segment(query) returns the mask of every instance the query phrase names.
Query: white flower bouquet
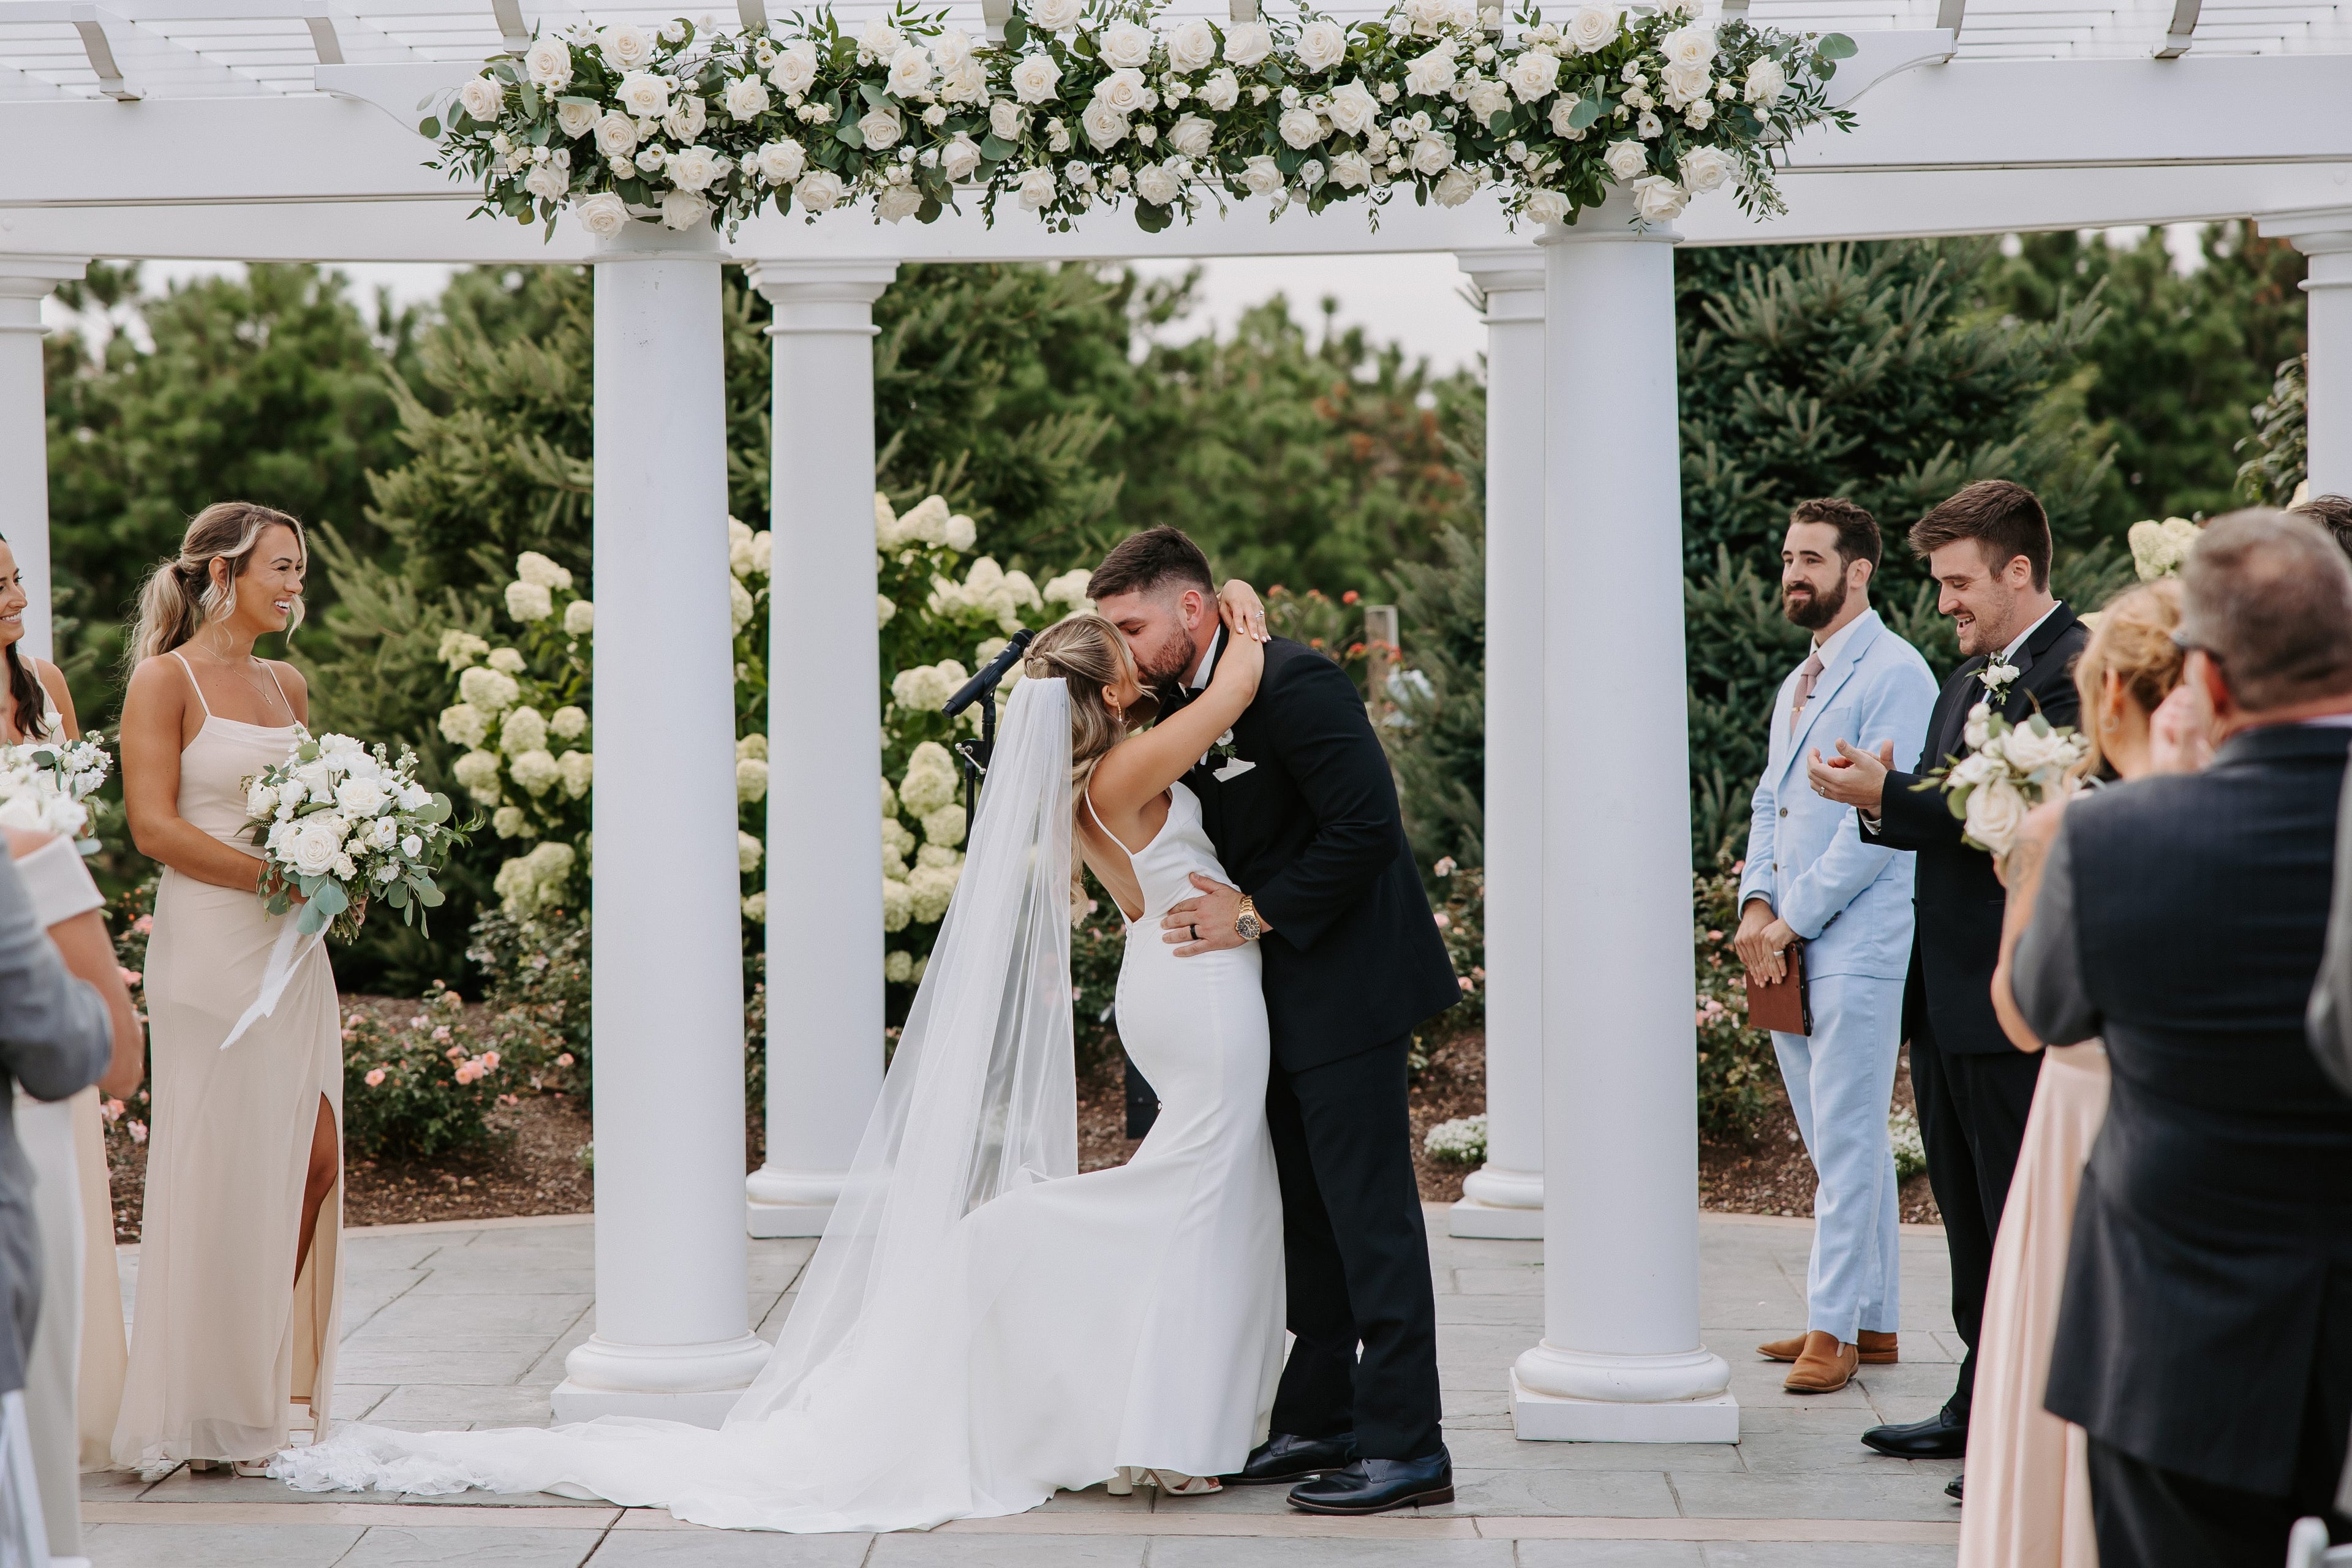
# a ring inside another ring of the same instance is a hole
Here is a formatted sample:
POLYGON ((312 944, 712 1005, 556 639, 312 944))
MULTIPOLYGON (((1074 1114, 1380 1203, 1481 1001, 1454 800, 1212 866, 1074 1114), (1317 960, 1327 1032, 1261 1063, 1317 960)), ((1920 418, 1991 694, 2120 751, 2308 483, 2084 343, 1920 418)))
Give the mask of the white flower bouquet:
POLYGON ((415 925, 446 900, 434 876, 464 833, 451 825, 451 802, 416 782, 416 756, 404 749, 395 762, 382 743, 371 747, 347 735, 302 733, 284 763, 267 768, 247 784, 250 841, 264 849, 268 868, 260 891, 266 909, 275 916, 288 913, 298 892, 303 900, 294 929, 306 937, 323 931, 347 942, 359 929, 368 900, 381 900, 415 925))
POLYGON ((2128 531, 2128 542, 2137 578, 2144 582, 2177 575, 2202 532, 2198 523, 2179 517, 2169 517, 2160 521, 2146 520, 2134 523, 2128 531))
POLYGON ((89 835, 91 814, 89 803, 110 773, 111 760, 97 733, 75 741, 58 739, 0 746, 0 827, 39 829, 79 840, 84 855, 95 853, 98 845, 89 835))
POLYGON ((2027 815, 2039 804, 2070 795, 2080 784, 2072 771, 2088 752, 2088 741, 2072 727, 2054 726, 2039 712, 2014 725, 1980 701, 1970 710, 1963 737, 1970 752, 1958 761, 1927 773, 1917 788, 1942 787, 1950 811, 1964 824, 1963 841, 2000 859, 2012 848, 2027 815))
POLYGON ((1132 205, 1139 228, 1154 232, 1226 195, 1320 207, 1340 199, 1381 205, 1400 191, 1453 206, 1496 184, 1509 213, 1557 223, 1626 187, 1646 221, 1671 220, 1693 196, 1729 184, 1750 211, 1781 211, 1771 156, 1800 128, 1853 120, 1827 103, 1826 86, 1852 39, 1759 28, 1743 16, 1704 17, 1691 0, 1649 8, 1586 4, 1559 26, 1533 16, 1506 26, 1499 7, 1462 0, 1398 0, 1383 16, 1343 24, 1302 7, 1292 18, 1241 21, 1159 15, 1153 0, 1016 0, 997 43, 901 1, 851 33, 829 7, 751 32, 698 27, 681 17, 664 25, 550 27, 520 51, 496 56, 418 128, 440 143, 436 166, 481 182, 484 213, 551 225, 567 205, 593 236, 614 237, 640 218, 679 229, 739 223, 767 206, 812 215, 869 202, 877 219, 932 221, 969 191, 990 220, 1003 198, 1062 228, 1091 206, 1132 205))

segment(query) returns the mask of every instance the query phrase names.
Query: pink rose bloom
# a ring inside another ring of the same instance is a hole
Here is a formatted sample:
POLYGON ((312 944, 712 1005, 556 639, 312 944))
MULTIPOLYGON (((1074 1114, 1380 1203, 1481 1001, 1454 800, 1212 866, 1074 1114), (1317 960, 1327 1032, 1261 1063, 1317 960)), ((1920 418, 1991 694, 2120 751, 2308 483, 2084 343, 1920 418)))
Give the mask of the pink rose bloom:
POLYGON ((131 930, 138 934, 144 935, 152 931, 153 921, 152 914, 142 914, 132 922, 131 930))
POLYGON ((566 1052, 559 1054, 555 1059, 555 1065, 563 1068, 568 1068, 573 1065, 574 1059, 571 1053, 566 1052))
POLYGON ((136 1120, 131 1120, 128 1124, 128 1130, 134 1144, 142 1144, 146 1142, 148 1131, 144 1123, 136 1120))
POLYGON ((448 1042, 451 1037, 451 1030, 446 1025, 435 1027, 431 1037, 436 1042, 448 1042))
POLYGON ((1442 929, 1450 927, 1450 918, 1443 911, 1436 911, 1433 918, 1437 926, 1442 929))
POLYGON ((425 1015, 418 1015, 412 1016, 410 1026, 413 1029, 423 1030, 428 1026, 429 1020, 425 1015))
POLYGON ((119 973, 127 987, 139 987, 142 983, 142 975, 141 971, 119 967, 119 973))
POLYGON ((127 1109, 123 1101, 120 1100, 105 1100, 101 1105, 101 1114, 104 1121, 111 1122, 121 1118, 127 1109))
POLYGON ((380 1087, 386 1076, 384 1068, 380 1067, 368 1072, 363 1080, 367 1087, 372 1088, 380 1087))
POLYGON ((481 1059, 487 1070, 495 1070, 499 1065, 500 1058, 498 1051, 492 1050, 485 1053, 481 1059))

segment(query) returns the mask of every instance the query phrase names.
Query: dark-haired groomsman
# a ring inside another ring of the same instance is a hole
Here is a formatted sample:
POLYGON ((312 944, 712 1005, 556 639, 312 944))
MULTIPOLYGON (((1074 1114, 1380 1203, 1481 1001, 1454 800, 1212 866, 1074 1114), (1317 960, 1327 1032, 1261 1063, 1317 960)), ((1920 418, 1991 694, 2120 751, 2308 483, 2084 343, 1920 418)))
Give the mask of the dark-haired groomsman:
MULTIPOLYGON (((1946 1226, 1955 1325, 1967 1349, 1954 1392, 1942 1409, 1922 1421, 1875 1426, 1861 1439, 1876 1451, 1905 1458, 1964 1457, 1977 1351, 1995 1233, 2015 1168, 2042 1057, 2018 1052, 2000 1027, 1990 999, 2006 896, 1988 854, 1967 847, 1940 790, 1893 767, 1892 747, 1871 752, 1840 742, 1836 758, 1808 763, 1810 783, 1830 799, 1856 806, 1859 832, 1876 844, 1916 851, 1914 945, 1906 984, 1904 1023, 1930 1183, 1946 1226)), ((1920 767, 1930 771, 1962 751, 1967 713, 1980 700, 2013 721, 2041 711, 2053 725, 2075 724, 2080 709, 2070 669, 2089 635, 2073 611, 2048 592, 2053 540, 2042 507, 2031 490, 2005 480, 1973 483, 1927 512, 1907 535, 1939 586, 1938 609, 1954 619, 1963 662, 1943 686, 1927 724, 1920 767)))

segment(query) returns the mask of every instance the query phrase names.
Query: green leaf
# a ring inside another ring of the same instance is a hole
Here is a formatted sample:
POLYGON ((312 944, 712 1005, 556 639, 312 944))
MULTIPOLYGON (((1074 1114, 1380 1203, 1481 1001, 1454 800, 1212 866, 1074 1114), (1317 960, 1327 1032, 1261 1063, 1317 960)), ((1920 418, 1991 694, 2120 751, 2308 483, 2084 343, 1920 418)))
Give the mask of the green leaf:
POLYGON ((1498 140, 1507 139, 1512 124, 1513 117, 1509 110, 1499 110, 1488 118, 1486 130, 1498 140))
POLYGON ((833 134, 836 141, 848 146, 862 149, 865 145, 864 135, 855 121, 841 123, 835 127, 833 134))
POLYGON ((1588 128, 1600 119, 1602 112, 1602 101, 1598 99, 1588 98, 1580 100, 1569 116, 1569 127, 1573 130, 1582 130, 1588 128))
POLYGON ((328 918, 343 913, 349 907, 349 899, 342 887, 331 879, 321 879, 320 886, 310 896, 309 903, 305 908, 322 910, 328 918))
POLYGON ((1028 39, 1028 28, 1024 18, 1016 11, 1007 20, 1003 28, 1004 43, 1009 49, 1017 50, 1024 48, 1028 39))
POLYGON ((918 210, 916 215, 919 222, 927 224, 934 222, 940 216, 943 209, 940 201, 934 198, 927 198, 918 210))
POLYGON ((436 825, 446 822, 454 813, 452 804, 447 795, 436 792, 425 805, 419 807, 415 814, 418 820, 436 825))
POLYGON ((1857 47, 1851 37, 1839 32, 1823 35, 1815 47, 1815 54, 1822 59, 1832 61, 1852 58, 1857 51, 1857 47))
POLYGON ((420 122, 418 128, 421 134, 429 139, 438 140, 442 133, 442 128, 437 117, 428 116, 420 122))
POLYGON ((983 159, 992 162, 1000 162, 1010 157, 1018 150, 1015 144, 1005 141, 991 132, 983 137, 979 143, 983 159))
POLYGON ((541 111, 541 102, 538 91, 534 85, 526 80, 518 83, 519 102, 526 114, 537 117, 541 111))
POLYGON ((1136 221, 1139 228, 1147 233, 1159 233, 1168 228, 1172 221, 1172 208, 1139 201, 1136 211, 1136 221))
POLYGON ((860 96, 872 108, 887 108, 888 104, 887 95, 878 87, 870 81, 863 81, 858 84, 860 96))

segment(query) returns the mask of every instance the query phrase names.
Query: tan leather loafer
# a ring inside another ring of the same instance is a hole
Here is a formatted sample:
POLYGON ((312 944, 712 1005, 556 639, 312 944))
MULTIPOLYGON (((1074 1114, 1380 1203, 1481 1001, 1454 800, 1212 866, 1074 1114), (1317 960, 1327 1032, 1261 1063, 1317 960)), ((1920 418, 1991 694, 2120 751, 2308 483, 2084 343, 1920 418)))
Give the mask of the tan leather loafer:
MULTIPOLYGON (((1897 1333, 1860 1330, 1857 1345, 1859 1363, 1868 1365, 1895 1364, 1899 1362, 1897 1333)), ((1758 1353, 1768 1360, 1792 1363, 1801 1355, 1807 1336, 1801 1333, 1787 1339, 1766 1342, 1756 1347, 1758 1353)))
POLYGON ((1840 1342, 1824 1331, 1811 1331, 1806 1334, 1804 1345, 1783 1384, 1787 1391, 1798 1394, 1822 1394, 1838 1391, 1849 1384, 1858 1365, 1858 1346, 1840 1342))

